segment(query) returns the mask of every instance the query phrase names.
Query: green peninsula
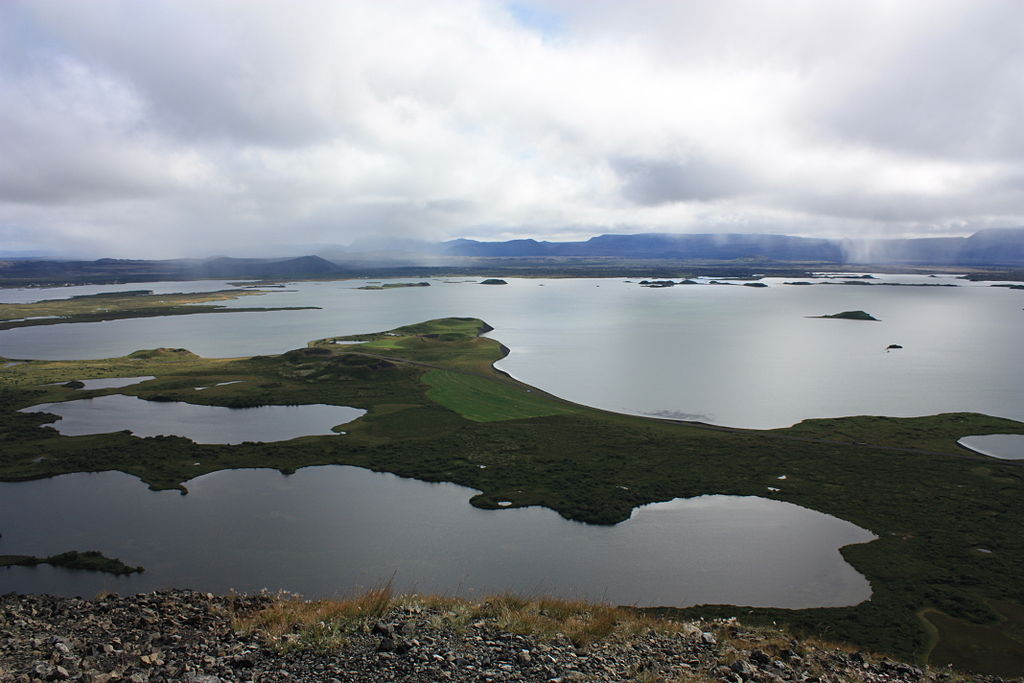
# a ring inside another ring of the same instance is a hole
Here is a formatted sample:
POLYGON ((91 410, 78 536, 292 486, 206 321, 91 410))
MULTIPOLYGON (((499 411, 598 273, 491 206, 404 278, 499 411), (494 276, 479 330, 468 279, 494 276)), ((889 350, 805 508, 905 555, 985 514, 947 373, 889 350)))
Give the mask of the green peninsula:
POLYGON ((197 293, 153 294, 151 290, 132 290, 128 291, 76 296, 65 299, 46 300, 27 304, 0 304, 0 330, 29 326, 84 322, 96 322, 122 319, 209 313, 227 313, 290 310, 304 310, 318 307, 292 307, 246 308, 209 305, 213 302, 232 300, 245 296, 259 296, 268 292, 252 290, 225 290, 197 293))
POLYGON ((479 335, 491 328, 476 318, 445 318, 370 334, 320 339, 279 355, 244 358, 201 358, 182 349, 157 349, 100 361, 29 361, 5 367, 0 375, 0 479, 14 481, 68 473, 116 470, 135 475, 155 489, 185 489, 189 479, 215 470, 268 466, 286 473, 310 465, 347 464, 424 480, 453 482, 480 490, 469 502, 481 508, 542 505, 572 520, 611 525, 627 519, 634 508, 647 503, 706 494, 761 496, 787 501, 845 519, 875 533, 876 541, 842 548, 843 557, 872 582, 872 599, 852 607, 793 610, 712 606, 661 610, 670 614, 742 616, 744 622, 771 621, 865 649, 924 659, 933 652, 958 664, 964 634, 986 634, 1024 662, 1024 584, 1018 578, 1024 555, 1019 529, 1024 528, 1024 470, 1020 462, 993 459, 961 449, 955 442, 965 435, 1024 433, 1024 423, 967 412, 916 418, 859 417, 805 421, 786 429, 756 431, 616 414, 571 403, 524 384, 492 367, 508 351, 497 341, 479 335), (178 437, 139 438, 124 432, 66 437, 45 426, 53 416, 17 411, 38 404, 113 394, 231 407, 323 403, 367 409, 365 416, 345 426, 346 434, 304 437, 280 442, 209 446, 178 437), (71 389, 60 385, 72 379, 144 376, 156 378, 119 389, 71 389))

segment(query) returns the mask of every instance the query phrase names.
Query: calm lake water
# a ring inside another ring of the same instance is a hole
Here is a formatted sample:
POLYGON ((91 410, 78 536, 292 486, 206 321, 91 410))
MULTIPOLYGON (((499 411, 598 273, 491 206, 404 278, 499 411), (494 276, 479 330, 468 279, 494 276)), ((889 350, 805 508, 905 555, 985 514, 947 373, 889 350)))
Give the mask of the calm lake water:
POLYGON ((197 443, 216 444, 239 444, 246 441, 261 442, 281 441, 309 435, 331 435, 333 427, 353 421, 366 413, 363 409, 321 404, 294 406, 265 406, 240 409, 175 402, 146 401, 137 397, 115 394, 95 398, 43 404, 27 408, 21 412, 46 412, 62 417, 50 425, 66 436, 109 433, 129 429, 135 436, 144 437, 170 435, 186 437, 197 443))
POLYGON ((82 390, 92 390, 114 388, 121 388, 156 378, 153 376, 139 376, 137 377, 113 378, 104 378, 79 380, 83 383, 82 390))
POLYGON ((120 473, 78 474, 22 483, 0 483, 1 553, 54 554, 71 548, 94 549, 147 568, 145 573, 122 578, 48 567, 0 569, 0 593, 11 590, 91 596, 104 589, 130 593, 175 585, 217 592, 286 588, 312 597, 339 594, 394 578, 397 589, 476 595, 512 590, 525 594, 549 593, 611 601, 616 604, 685 605, 703 602, 799 607, 854 604, 871 596, 867 581, 841 559, 837 546, 872 540, 872 535, 851 524, 791 504, 752 497, 709 496, 649 505, 637 509, 630 520, 610 528, 573 523, 544 508, 481 511, 467 504, 474 490, 450 484, 430 484, 350 467, 307 467, 287 477, 273 470, 238 470, 212 473, 186 483, 190 494, 148 491, 138 480, 120 473))
MULTIPOLYGON (((738 427, 773 428, 808 418, 861 414, 907 416, 971 410, 1024 421, 1024 364, 1019 363, 1019 340, 1024 338, 1024 293, 945 277, 881 276, 879 281, 913 284, 957 283, 959 287, 794 286, 769 278, 768 287, 696 286, 650 289, 616 279, 539 280, 511 278, 507 287, 432 280, 432 287, 361 291, 364 281, 297 283, 228 306, 320 306, 323 310, 214 314, 22 328, 0 332, 0 355, 10 358, 104 358, 160 346, 183 347, 206 356, 269 354, 303 346, 311 339, 384 330, 440 316, 478 316, 496 328, 489 334, 513 350, 498 366, 523 381, 574 401, 616 411, 700 420, 738 427), (813 319, 806 317, 861 309, 881 322, 813 319)), ((466 594, 510 590, 580 595, 622 603, 683 605, 708 602, 795 607, 852 604, 868 597, 868 585, 835 551, 839 546, 870 540, 870 534, 839 520, 778 501, 716 496, 646 506, 615 528, 591 527, 570 522, 545 509, 483 511, 467 505, 472 491, 449 484, 427 484, 345 467, 303 469, 289 477, 263 470, 219 472, 188 482, 189 496, 148 491, 139 481, 117 473, 71 475, 42 481, 0 485, 0 553, 50 554, 71 549, 97 549, 148 570, 143 576, 120 579, 45 567, 0 571, 0 589, 90 595, 103 588, 129 592, 174 584, 215 591, 285 588, 325 596, 395 577, 399 587, 466 594)), ((223 288, 227 283, 183 286, 181 282, 60 289, 67 294, 143 288, 166 292, 223 288)), ((53 291, 0 289, 0 302, 55 298, 53 291)))
MULTIPOLYGON (((620 412, 696 419, 729 426, 760 428, 784 427, 805 418, 865 414, 908 416, 967 410, 1024 420, 1024 364, 1019 362, 1019 340, 1024 338, 1024 292, 944 277, 886 276, 874 282, 957 283, 959 287, 920 287, 828 285, 792 286, 770 278, 766 289, 737 286, 684 286, 653 290, 617 279, 511 280, 505 287, 433 280, 430 287, 366 291, 355 289, 366 281, 296 283, 266 295, 227 303, 231 306, 321 306, 322 310, 200 315, 21 328, 0 332, 0 354, 12 358, 102 358, 160 346, 183 347, 205 356, 269 354, 304 346, 310 339, 383 330, 436 317, 473 315, 497 328, 490 334, 512 350, 498 366, 522 380, 570 400, 620 412), (805 317, 860 309, 876 316, 881 322, 814 319, 805 317), (905 348, 886 352, 889 344, 901 344, 905 348)), ((41 290, 2 290, 0 296, 12 299, 41 290)), ((146 283, 145 288, 165 288, 163 283, 146 283)))
POLYGON ((1011 435, 1001 434, 970 436, 960 439, 958 443, 967 448, 982 454, 1003 459, 1024 460, 1024 435, 1015 434, 1011 435))

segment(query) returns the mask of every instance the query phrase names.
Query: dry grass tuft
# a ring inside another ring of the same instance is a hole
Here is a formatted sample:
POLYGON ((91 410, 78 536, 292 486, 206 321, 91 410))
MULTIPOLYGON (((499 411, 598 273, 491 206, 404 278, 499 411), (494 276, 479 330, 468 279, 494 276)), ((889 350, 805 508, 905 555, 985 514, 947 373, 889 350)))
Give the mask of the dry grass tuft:
POLYGON ((343 646, 346 634, 367 627, 385 615, 394 603, 391 580, 353 597, 341 600, 328 600, 306 601, 297 596, 287 594, 278 596, 270 606, 256 613, 236 618, 235 623, 237 629, 262 631, 271 643, 282 649, 296 647, 323 650, 343 646))
POLYGON ((577 647, 583 647, 607 638, 650 632, 678 634, 693 628, 680 623, 648 616, 635 610, 599 603, 543 597, 525 598, 509 594, 494 596, 478 602, 447 596, 427 595, 394 596, 390 582, 348 599, 307 601, 296 596, 284 594, 277 597, 269 607, 251 615, 235 615, 236 628, 261 631, 274 646, 284 649, 296 647, 324 650, 342 646, 348 634, 369 629, 395 607, 416 608, 430 627, 461 631, 482 621, 509 632, 550 640, 565 637, 577 647))
POLYGON ((784 650, 789 648, 793 639, 791 635, 780 627, 774 626, 745 625, 739 627, 733 624, 726 624, 713 630, 723 648, 730 647, 739 650, 751 650, 758 649, 774 657, 784 650))
POLYGON ((655 619, 626 608, 614 607, 607 604, 559 599, 550 597, 524 598, 511 595, 501 595, 489 599, 479 605, 474 612, 479 617, 493 620, 498 627, 514 633, 537 636, 550 639, 562 634, 579 648, 615 635, 628 635, 651 630, 659 632, 678 632, 681 628, 678 623, 655 619))

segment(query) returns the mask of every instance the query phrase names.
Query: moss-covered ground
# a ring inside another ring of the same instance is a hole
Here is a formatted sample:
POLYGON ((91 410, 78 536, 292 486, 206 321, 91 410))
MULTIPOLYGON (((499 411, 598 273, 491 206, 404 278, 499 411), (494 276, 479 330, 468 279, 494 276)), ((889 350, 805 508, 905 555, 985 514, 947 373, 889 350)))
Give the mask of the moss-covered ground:
POLYGON ((101 361, 35 361, 4 367, 0 375, 0 479, 15 480, 84 471, 118 470, 137 476, 154 488, 184 487, 189 478, 216 470, 257 466, 289 471, 309 465, 348 464, 430 481, 449 481, 481 490, 470 502, 491 509, 504 499, 516 506, 544 505, 571 519, 604 525, 623 521, 640 504, 705 494, 759 495, 788 501, 848 520, 877 534, 875 541, 842 549, 846 559, 872 582, 873 599, 854 607, 792 610, 704 606, 665 613, 744 615, 744 620, 778 621, 832 640, 851 641, 866 649, 924 658, 936 642, 943 657, 957 663, 957 633, 985 634, 1024 654, 1024 638, 991 605, 1024 605, 1024 584, 1019 579, 1024 560, 1024 468, 1021 463, 984 457, 956 446, 957 439, 969 434, 1024 433, 1024 423, 974 414, 952 414, 918 418, 862 417, 806 421, 787 429, 764 431, 731 429, 613 414, 573 404, 518 382, 491 367, 506 351, 498 342, 478 335, 490 328, 476 319, 448 318, 367 335, 324 339, 276 356, 206 360, 181 349, 158 349, 101 361), (344 428, 348 434, 236 445, 200 445, 179 437, 137 438, 125 432, 67 438, 41 425, 54 419, 44 414, 16 412, 26 406, 111 393, 229 407, 324 403, 365 408, 369 413, 344 428), (52 383, 93 378, 143 376, 156 378, 121 389, 83 390, 52 383), (924 617, 939 613, 958 622, 924 617))

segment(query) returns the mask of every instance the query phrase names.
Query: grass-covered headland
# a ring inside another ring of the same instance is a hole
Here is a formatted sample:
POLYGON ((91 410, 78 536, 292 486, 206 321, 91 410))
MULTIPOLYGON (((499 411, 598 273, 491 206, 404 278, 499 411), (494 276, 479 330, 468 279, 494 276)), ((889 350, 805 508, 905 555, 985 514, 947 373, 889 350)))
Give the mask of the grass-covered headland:
POLYGON ((230 308, 213 302, 232 300, 244 296, 262 295, 267 292, 255 290, 226 290, 198 293, 153 294, 152 290, 133 290, 79 296, 21 304, 8 303, 0 304, 0 330, 31 326, 83 322, 97 322, 121 319, 209 313, 257 312, 287 310, 303 310, 317 307, 275 307, 271 308, 241 307, 230 308))
POLYGON ((956 440, 969 434, 1024 433, 1023 423, 975 414, 960 413, 918 418, 861 417, 806 421, 787 429, 760 431, 721 428, 608 413, 563 401, 493 370, 492 363, 507 352, 498 342, 478 335, 489 327, 477 319, 447 318, 373 334, 324 339, 279 355, 234 359, 205 359, 180 349, 155 349, 112 359, 89 361, 32 361, 5 367, 0 375, 0 479, 19 480, 71 472, 117 470, 137 476, 154 488, 184 487, 188 479, 207 472, 238 467, 273 467, 286 472, 309 465, 348 464, 430 481, 450 481, 481 490, 470 502, 480 507, 544 505, 571 519, 598 524, 622 522, 638 504, 706 494, 756 495, 778 498, 845 519, 872 531, 878 540, 842 549, 845 558, 872 582, 873 599, 853 607, 792 610, 706 606, 658 611, 676 615, 739 615, 745 622, 770 621, 871 650, 979 670, 1024 671, 1024 584, 1018 579, 1024 562, 1024 470, 1020 463, 983 457, 956 446, 956 440), (54 417, 17 411, 30 405, 110 394, 234 407, 324 403, 365 408, 368 414, 345 427, 347 435, 304 437, 285 442, 202 446, 180 437, 137 438, 125 432, 67 438, 42 425, 54 417), (145 376, 156 378, 121 389, 87 390, 54 385, 87 378, 145 376))

